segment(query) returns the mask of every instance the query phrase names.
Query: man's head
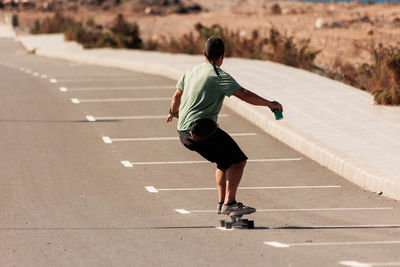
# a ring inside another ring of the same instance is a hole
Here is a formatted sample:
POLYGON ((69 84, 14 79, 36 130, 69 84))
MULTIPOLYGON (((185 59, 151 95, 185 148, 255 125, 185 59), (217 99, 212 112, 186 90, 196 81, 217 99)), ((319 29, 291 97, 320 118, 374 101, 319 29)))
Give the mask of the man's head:
MULTIPOLYGON (((223 57, 225 50, 223 41, 219 38, 215 36, 213 36, 208 39, 205 44, 204 53, 205 56, 210 62, 218 65, 219 62, 216 61, 220 59, 220 58, 223 59, 223 57)), ((221 62, 219 65, 222 64, 222 59, 221 62)))

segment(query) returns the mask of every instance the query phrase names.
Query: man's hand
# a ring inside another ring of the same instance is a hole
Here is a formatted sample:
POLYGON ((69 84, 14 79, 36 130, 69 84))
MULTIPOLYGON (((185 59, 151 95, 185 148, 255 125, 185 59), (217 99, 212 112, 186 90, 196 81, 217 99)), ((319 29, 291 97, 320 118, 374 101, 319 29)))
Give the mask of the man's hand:
POLYGON ((169 114, 166 120, 166 123, 168 123, 172 121, 174 117, 179 118, 179 115, 171 116, 173 115, 169 114))
POLYGON ((169 114, 166 120, 166 123, 168 123, 172 121, 173 120, 173 116, 169 114))
POLYGON ((169 114, 166 120, 166 123, 168 123, 172 121, 174 117, 179 118, 179 116, 178 112, 181 100, 181 95, 182 97, 183 92, 177 89, 172 98, 170 112, 169 110, 169 114), (176 113, 172 111, 175 110, 176 112, 176 113))
POLYGON ((283 112, 283 108, 281 104, 280 103, 276 101, 273 101, 269 103, 271 104, 267 106, 271 109, 272 113, 274 109, 278 109, 280 113, 281 112, 282 113, 283 112))

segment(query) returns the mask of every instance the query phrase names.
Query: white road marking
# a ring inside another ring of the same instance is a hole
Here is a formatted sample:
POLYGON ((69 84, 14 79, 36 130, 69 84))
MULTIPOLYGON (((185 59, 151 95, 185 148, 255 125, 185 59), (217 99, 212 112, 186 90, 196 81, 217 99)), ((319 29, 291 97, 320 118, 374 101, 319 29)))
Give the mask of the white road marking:
MULTIPOLYGON (((199 164, 210 163, 210 162, 205 160, 203 161, 166 161, 160 162, 162 161, 154 162, 131 162, 131 164, 136 165, 165 165, 184 164, 199 164)), ((249 162, 273 162, 292 161, 299 161, 303 159, 301 158, 282 158, 280 159, 250 159, 246 161, 249 162)))
POLYGON ((57 79, 52 78, 52 79, 49 80, 51 84, 52 83, 57 83, 57 79))
POLYGON ((38 72, 34 72, 33 75, 35 76, 39 76, 39 73, 38 72))
POLYGON ((381 262, 369 263, 365 263, 354 261, 341 261, 338 263, 345 266, 354 267, 365 267, 382 266, 400 266, 400 262, 381 262))
MULTIPOLYGON (((339 185, 328 185, 326 186, 283 186, 263 187, 238 187, 238 189, 243 190, 268 190, 287 189, 313 189, 334 188, 341 188, 341 186, 339 185)), ((156 189, 159 191, 203 191, 218 190, 214 187, 210 188, 166 188, 156 189)))
POLYGON ((104 142, 105 143, 109 144, 113 142, 112 141, 111 138, 110 138, 106 136, 102 137, 102 138, 104 142))
POLYGON ((282 243, 274 241, 269 241, 271 242, 264 242, 264 244, 274 247, 281 248, 288 248, 289 246, 289 245, 282 243))
POLYGON ((88 78, 59 78, 59 81, 62 82, 78 83, 82 82, 112 82, 116 81, 121 82, 121 81, 130 82, 134 82, 141 81, 145 80, 145 78, 138 76, 138 78, 132 77, 128 77, 128 79, 122 79, 119 77, 97 77, 92 79, 88 78), (116 79, 111 79, 113 78, 118 78, 116 79))
POLYGON ((69 90, 65 87, 61 87, 58 89, 62 92, 66 92, 69 90))
POLYGON ((25 71, 27 74, 31 74, 33 72, 31 70, 27 70, 25 71))
POLYGON ((44 79, 48 78, 49 77, 45 74, 42 74, 40 77, 44 79))
POLYGON ((181 214, 190 214, 190 212, 186 211, 188 210, 182 209, 175 209, 175 211, 181 214))
POLYGON ((158 191, 155 187, 151 186, 145 186, 145 188, 148 192, 153 193, 158 193, 158 191))
POLYGON ((89 115, 87 116, 86 117, 87 120, 93 122, 97 120, 93 117, 94 116, 89 115))
MULTIPOLYGON (((166 119, 167 115, 152 115, 134 116, 124 116, 106 117, 95 117, 91 115, 86 116, 86 117, 88 120, 93 122, 98 120, 102 121, 123 120, 134 120, 153 119, 166 119)), ((228 117, 228 115, 226 114, 222 114, 218 116, 221 117, 228 117)))
MULTIPOLYGON (((391 210, 394 208, 392 207, 374 207, 370 208, 312 208, 292 209, 257 209, 257 212, 289 212, 318 211, 353 211, 374 210, 391 210)), ((211 213, 215 212, 215 210, 190 210, 191 213, 211 213)), ((159 191, 161 190, 159 189, 155 189, 159 191)), ((240 188, 239 188, 237 189, 242 189, 240 188)))
POLYGON ((231 231, 234 229, 232 228, 228 229, 224 227, 215 227, 216 229, 224 231, 231 231))
POLYGON ((271 242, 264 242, 264 244, 271 246, 283 248, 285 248, 297 246, 335 246, 356 245, 375 245, 396 244, 400 244, 400 241, 395 240, 397 241, 366 241, 346 242, 329 242, 315 243, 311 242, 299 243, 294 243, 290 244, 280 243, 275 241, 271 242))
POLYGON ((338 228, 336 229, 345 228, 400 228, 400 225, 392 225, 380 224, 377 224, 373 225, 319 225, 301 226, 297 226, 292 230, 301 229, 331 229, 338 228))
POLYGON ((68 90, 70 91, 103 91, 130 90, 151 90, 170 89, 174 89, 174 86, 131 86, 127 87, 106 87, 86 88, 72 88, 68 90))
POLYGON ((75 101, 73 100, 77 101, 73 103, 95 103, 114 102, 141 102, 160 101, 171 101, 171 98, 169 97, 155 97, 153 98, 119 98, 99 99, 82 99, 74 98, 70 100, 75 101))
POLYGON ((162 141, 175 140, 179 140, 179 138, 177 137, 155 137, 153 138, 117 138, 109 139, 113 142, 120 142, 137 141, 162 141))
POLYGON ((73 98, 71 99, 72 103, 77 104, 81 103, 80 102, 79 99, 75 98, 73 98))
MULTIPOLYGON (((114 138, 106 137, 106 140, 104 136, 103 139, 106 144, 107 143, 120 142, 139 141, 164 141, 175 140, 179 140, 179 137, 160 137, 132 138, 114 138)), ((235 137, 254 136, 258 134, 254 133, 232 133, 231 136, 235 137)))
POLYGON ((122 165, 124 165, 126 167, 133 167, 133 165, 128 161, 121 161, 122 165))
POLYGON ((180 164, 195 164, 210 163, 207 161, 172 161, 174 162, 170 161, 172 162, 133 162, 130 164, 135 165, 163 165, 180 164))
POLYGON ((338 263, 345 266, 356 267, 369 267, 372 265, 368 264, 355 261, 341 261, 338 263))

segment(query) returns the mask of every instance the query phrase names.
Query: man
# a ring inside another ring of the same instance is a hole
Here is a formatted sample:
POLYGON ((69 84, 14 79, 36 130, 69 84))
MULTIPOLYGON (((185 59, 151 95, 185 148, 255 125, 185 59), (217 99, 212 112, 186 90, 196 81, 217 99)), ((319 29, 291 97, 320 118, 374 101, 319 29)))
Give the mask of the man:
POLYGON ((166 121, 171 122, 174 117, 179 118, 177 127, 182 144, 189 149, 197 152, 206 159, 217 164, 216 179, 218 194, 218 214, 240 215, 255 212, 254 208, 246 206, 236 200, 236 192, 241 179, 248 158, 242 151, 233 139, 217 125, 217 119, 225 96, 233 95, 246 102, 254 105, 267 106, 272 110, 277 109, 282 112, 282 105, 275 101, 271 102, 243 88, 228 74, 221 69, 224 57, 224 43, 219 37, 212 37, 207 40, 203 53, 207 61, 186 71, 177 83, 177 89, 172 98, 171 107, 166 121))

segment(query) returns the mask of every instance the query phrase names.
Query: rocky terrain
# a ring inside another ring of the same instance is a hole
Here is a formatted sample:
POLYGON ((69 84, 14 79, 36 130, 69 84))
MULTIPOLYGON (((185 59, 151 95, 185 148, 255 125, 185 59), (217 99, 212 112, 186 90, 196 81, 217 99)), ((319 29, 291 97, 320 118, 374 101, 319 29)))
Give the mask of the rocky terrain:
POLYGON ((265 0, 166 0, 78 0, 34 1, 24 0, 15 3, 8 0, 0 0, 3 12, 7 10, 17 14, 19 19, 19 26, 18 31, 22 33, 29 32, 29 28, 36 19, 52 15, 55 10, 63 11, 65 15, 82 20, 94 19, 98 24, 108 25, 120 12, 127 20, 138 23, 142 38, 156 40, 164 36, 178 36, 194 31, 194 25, 199 22, 207 26, 218 24, 231 29, 239 31, 242 36, 250 35, 253 30, 257 29, 260 34, 266 34, 273 25, 282 32, 300 39, 311 39, 311 47, 322 50, 316 60, 321 66, 332 65, 336 62, 349 62, 353 64, 359 64, 370 61, 370 53, 364 49, 373 43, 396 44, 400 31, 400 4, 384 4, 336 3, 281 2, 265 0))

